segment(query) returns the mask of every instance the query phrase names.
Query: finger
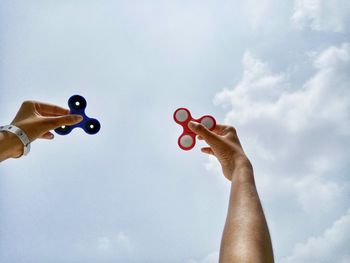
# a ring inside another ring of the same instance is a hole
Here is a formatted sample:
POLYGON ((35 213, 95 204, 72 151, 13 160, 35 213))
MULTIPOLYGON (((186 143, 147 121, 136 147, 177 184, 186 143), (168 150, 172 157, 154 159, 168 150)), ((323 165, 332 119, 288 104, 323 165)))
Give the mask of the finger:
POLYGON ((211 146, 213 146, 220 142, 220 138, 214 133, 210 131, 203 125, 202 124, 191 121, 190 121, 188 125, 189 128, 195 133, 200 136, 211 146))
POLYGON ((43 139, 52 140, 54 138, 54 134, 50 132, 47 132, 38 138, 43 139))
POLYGON ((201 136, 197 136, 197 139, 199 140, 203 140, 205 139, 201 136))
POLYGON ((73 115, 69 115, 54 117, 46 117, 44 120, 45 123, 48 128, 48 130, 54 129, 63 126, 74 125, 82 121, 83 119, 84 118, 80 115, 75 115, 71 114, 73 115))
POLYGON ((201 148, 201 151, 204 153, 212 155, 215 155, 211 148, 209 147, 205 147, 201 148))
POLYGON ((228 125, 216 124, 215 128, 211 131, 219 135, 224 135, 225 133, 225 132, 229 126, 228 125))
POLYGON ((69 114, 69 110, 56 105, 45 103, 39 102, 35 102, 35 107, 37 111, 41 114, 45 116, 58 116, 65 115, 69 114))

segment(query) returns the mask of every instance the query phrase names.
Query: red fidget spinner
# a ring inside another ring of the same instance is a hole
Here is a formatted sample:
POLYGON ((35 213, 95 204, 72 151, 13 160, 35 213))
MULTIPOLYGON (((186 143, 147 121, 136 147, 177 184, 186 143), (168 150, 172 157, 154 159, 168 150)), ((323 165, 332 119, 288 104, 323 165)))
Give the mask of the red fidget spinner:
POLYGON ((185 108, 180 108, 175 111, 173 116, 176 123, 177 123, 183 127, 183 132, 179 138, 178 140, 178 144, 181 149, 186 150, 190 150, 195 146, 196 142, 196 134, 191 131, 188 126, 188 122, 192 121, 200 123, 210 130, 214 129, 216 125, 216 121, 212 116, 208 115, 202 116, 202 117, 198 119, 194 119, 191 115, 189 110, 185 108))

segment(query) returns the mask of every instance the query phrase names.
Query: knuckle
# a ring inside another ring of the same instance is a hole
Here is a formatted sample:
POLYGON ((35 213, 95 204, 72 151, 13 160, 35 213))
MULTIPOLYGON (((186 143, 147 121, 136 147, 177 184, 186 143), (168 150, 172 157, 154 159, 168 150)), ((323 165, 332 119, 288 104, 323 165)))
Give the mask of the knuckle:
POLYGON ((237 132, 235 127, 231 126, 228 128, 229 133, 230 132, 236 134, 237 132))
POLYGON ((32 103, 32 101, 28 100, 26 100, 22 102, 22 106, 25 106, 33 104, 32 103))

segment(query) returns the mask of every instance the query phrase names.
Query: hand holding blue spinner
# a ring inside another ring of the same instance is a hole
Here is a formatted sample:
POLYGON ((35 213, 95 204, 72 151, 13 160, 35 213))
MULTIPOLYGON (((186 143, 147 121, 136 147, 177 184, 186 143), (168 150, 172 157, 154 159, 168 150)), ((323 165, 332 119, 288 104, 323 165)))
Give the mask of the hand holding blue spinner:
POLYGON ((63 126, 56 129, 55 130, 56 133, 62 135, 66 135, 70 133, 74 128, 81 128, 87 133, 91 135, 98 133, 100 129, 100 124, 98 120, 93 118, 89 118, 85 113, 85 111, 87 104, 85 98, 79 95, 74 95, 70 97, 68 101, 68 105, 70 109, 70 114, 76 114, 80 115, 84 118, 83 119, 80 123, 70 126, 63 126))

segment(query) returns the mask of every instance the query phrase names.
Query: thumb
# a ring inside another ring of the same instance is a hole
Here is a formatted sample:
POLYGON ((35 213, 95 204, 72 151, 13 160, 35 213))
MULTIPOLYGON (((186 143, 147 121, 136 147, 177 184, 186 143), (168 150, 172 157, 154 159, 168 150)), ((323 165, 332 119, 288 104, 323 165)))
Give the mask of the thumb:
POLYGON ((45 118, 45 122, 51 131, 51 129, 54 129, 63 126, 73 125, 78 123, 82 121, 83 119, 84 118, 80 115, 76 115, 70 114, 71 115, 67 115, 55 117, 49 117, 45 118))
POLYGON ((205 126, 200 123, 199 123, 191 121, 188 123, 188 127, 196 134, 200 136, 211 146, 213 146, 217 144, 220 140, 219 136, 212 132, 208 130, 205 126))

